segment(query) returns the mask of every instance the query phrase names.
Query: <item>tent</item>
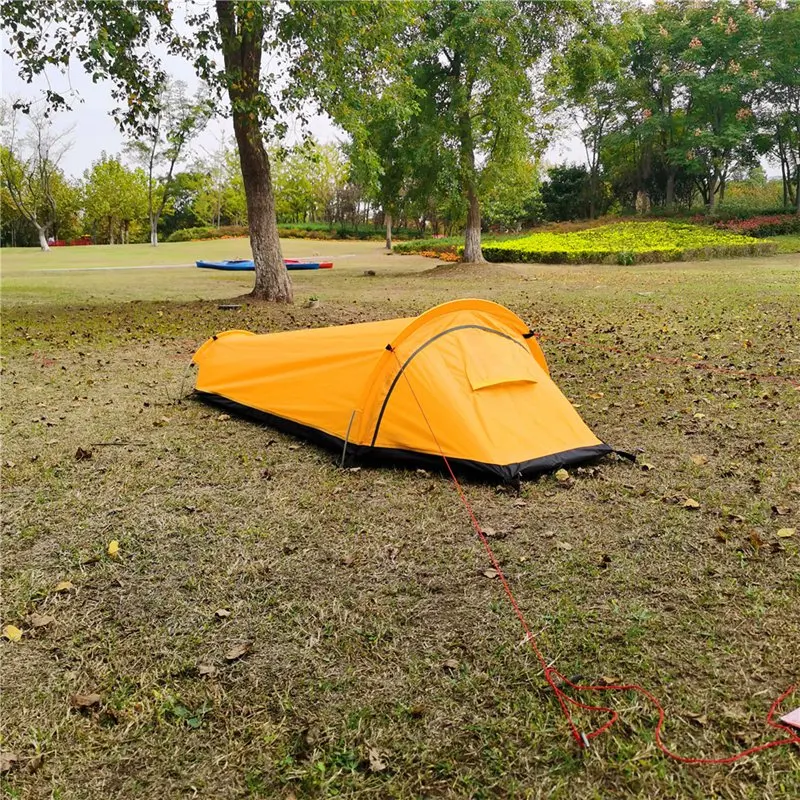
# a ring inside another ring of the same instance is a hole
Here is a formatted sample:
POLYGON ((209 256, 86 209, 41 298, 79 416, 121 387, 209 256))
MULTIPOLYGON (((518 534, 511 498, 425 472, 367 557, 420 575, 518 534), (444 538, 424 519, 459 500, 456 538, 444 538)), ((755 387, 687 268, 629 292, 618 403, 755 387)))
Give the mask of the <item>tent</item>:
POLYGON ((596 437, 552 380, 543 353, 528 326, 507 308, 485 300, 465 299, 438 305, 418 317, 260 335, 234 329, 216 335, 199 347, 192 360, 198 367, 196 390, 200 398, 334 449, 346 464, 377 461, 423 467, 442 467, 444 454, 454 469, 496 479, 513 480, 585 462, 613 451, 596 437))

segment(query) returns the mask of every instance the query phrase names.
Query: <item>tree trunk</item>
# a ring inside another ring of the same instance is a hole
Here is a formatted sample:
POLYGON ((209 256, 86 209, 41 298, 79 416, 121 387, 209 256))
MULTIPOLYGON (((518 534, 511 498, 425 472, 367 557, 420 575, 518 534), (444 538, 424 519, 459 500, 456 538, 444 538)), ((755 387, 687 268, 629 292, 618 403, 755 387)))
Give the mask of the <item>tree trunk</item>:
POLYGON ((253 299, 285 303, 293 302, 292 285, 282 257, 277 226, 274 195, 269 161, 262 137, 258 107, 261 96, 261 61, 264 44, 264 6, 252 3, 237 3, 217 0, 216 7, 220 37, 228 83, 228 93, 231 101, 234 131, 237 143, 246 199, 249 231, 255 269, 255 285, 250 295, 253 299))
MULTIPOLYGON (((468 204, 463 261, 467 263, 480 263, 485 262, 482 252, 481 243, 481 220, 480 205, 477 190, 472 122, 468 107, 459 115, 460 164, 461 172, 462 188, 468 204)), ((467 103, 471 92, 471 85, 465 91, 465 103, 467 103)))
POLYGON ((480 263, 485 262, 482 252, 481 243, 481 217, 479 200, 474 187, 471 182, 467 188, 467 198, 469 203, 465 236, 465 244, 463 257, 463 261, 467 263, 480 263))
POLYGON ((384 213, 384 218, 386 229, 386 236, 385 245, 387 250, 392 250, 392 214, 388 211, 384 213))
POLYGON ((151 217, 150 226, 150 244, 154 247, 158 245, 158 241, 157 220, 151 217))
POLYGON ((43 252, 48 252, 50 249, 47 239, 46 233, 44 227, 37 225, 36 228, 39 240, 40 247, 43 252))
POLYGON ((665 204, 667 208, 672 209, 675 203, 675 170, 671 168, 668 173, 666 187, 665 204))
POLYGON ((800 217, 800 166, 798 166, 797 173, 796 183, 795 200, 796 212, 800 217))
POLYGON ((257 122, 253 123, 247 115, 234 111, 233 118, 247 203, 249 232, 255 268, 255 284, 250 296, 256 299, 284 303, 293 303, 292 285, 282 255, 276 218, 273 188, 268 157, 264 147, 260 129, 257 122))
POLYGON ((713 174, 709 180, 707 194, 707 207, 709 212, 713 212, 715 205, 717 186, 717 175, 713 174))

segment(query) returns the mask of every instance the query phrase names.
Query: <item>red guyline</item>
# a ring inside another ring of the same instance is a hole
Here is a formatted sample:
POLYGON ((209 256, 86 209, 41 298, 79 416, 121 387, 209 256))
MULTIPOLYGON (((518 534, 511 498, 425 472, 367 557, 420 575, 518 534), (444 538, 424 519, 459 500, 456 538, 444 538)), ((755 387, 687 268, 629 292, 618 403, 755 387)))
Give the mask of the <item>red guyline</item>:
POLYGON ((546 680, 558 701, 572 735, 579 747, 586 748, 589 741, 609 729, 618 720, 619 715, 613 708, 583 703, 562 690, 554 678, 577 691, 634 691, 648 699, 658 710, 659 718, 655 728, 655 740, 660 751, 673 760, 687 764, 726 764, 733 763, 758 752, 789 744, 800 745, 800 735, 795 734, 789 726, 773 720, 782 701, 797 689, 793 684, 773 702, 765 719, 769 726, 788 733, 788 737, 768 741, 723 758, 695 758, 682 756, 672 751, 663 743, 662 730, 666 715, 664 708, 656 696, 638 684, 587 685, 575 684, 553 667, 548 664, 533 634, 471 505, 443 450, 428 418, 394 349, 390 346, 415 401, 435 442, 451 480, 491 563, 500 580, 508 600, 525 634, 525 638, 541 667, 546 680), (587 711, 608 713, 610 717, 607 721, 589 733, 580 733, 569 709, 570 705, 587 711))

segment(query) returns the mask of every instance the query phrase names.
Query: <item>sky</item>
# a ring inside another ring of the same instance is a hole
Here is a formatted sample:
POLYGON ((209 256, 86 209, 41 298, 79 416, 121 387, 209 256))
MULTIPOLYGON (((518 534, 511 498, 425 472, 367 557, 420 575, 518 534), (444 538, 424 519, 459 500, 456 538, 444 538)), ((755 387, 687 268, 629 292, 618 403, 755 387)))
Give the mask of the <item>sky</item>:
MULTIPOLYGON (((72 65, 67 77, 54 69, 28 85, 19 76, 13 60, 5 53, 6 37, 3 32, 0 36, 3 51, 0 60, 0 78, 2 85, 2 97, 7 100, 40 97, 49 84, 53 90, 74 98, 71 112, 60 112, 52 116, 54 128, 58 132, 69 128, 72 145, 62 158, 62 167, 67 175, 79 178, 103 152, 110 154, 122 153, 125 142, 109 113, 117 104, 111 99, 110 84, 103 82, 94 84, 79 64, 72 65)), ((191 151, 201 158, 203 153, 218 150, 221 137, 232 138, 233 131, 230 119, 217 117, 210 121, 207 127, 194 142, 191 151)), ((551 145, 544 158, 549 162, 566 160, 584 162, 585 156, 580 142, 570 131, 551 145)), ((319 142, 345 141, 346 135, 325 114, 308 114, 308 129, 319 142)), ((199 84, 191 64, 183 59, 167 56, 164 60, 172 79, 185 81, 191 94, 199 84)), ((288 139, 290 144, 301 139, 302 129, 299 123, 290 124, 288 139)))
MULTIPOLYGON (((73 65, 67 77, 54 69, 31 84, 25 83, 19 76, 14 62, 5 52, 5 35, 0 38, 4 50, 1 57, 2 97, 8 101, 17 98, 29 99, 42 96, 49 83, 53 89, 74 98, 71 111, 52 115, 54 129, 59 131, 71 129, 69 137, 73 144, 62 159, 62 167, 67 174, 76 177, 82 175, 100 155, 102 151, 112 154, 122 153, 125 140, 109 113, 117 104, 111 97, 110 86, 107 82, 94 84, 79 65, 73 65)), ((215 117, 195 141, 192 149, 201 156, 204 150, 211 152, 219 148, 220 137, 233 138, 232 124, 228 118, 215 117)), ((188 86, 191 95, 199 84, 192 66, 182 59, 169 57, 165 61, 170 75, 175 80, 183 80, 188 86)), ((310 120, 309 129, 321 141, 343 140, 343 133, 335 127, 327 116, 317 115, 310 120)), ((302 133, 299 124, 290 126, 289 139, 298 140, 302 133)))

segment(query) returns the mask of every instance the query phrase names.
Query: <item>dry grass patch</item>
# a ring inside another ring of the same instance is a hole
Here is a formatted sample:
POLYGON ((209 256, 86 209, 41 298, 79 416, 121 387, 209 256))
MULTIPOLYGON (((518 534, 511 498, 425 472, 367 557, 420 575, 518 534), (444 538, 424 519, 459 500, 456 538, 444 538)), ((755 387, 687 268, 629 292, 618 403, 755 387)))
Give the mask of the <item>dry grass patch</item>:
POLYGON ((340 274, 326 284, 320 308, 218 310, 216 302, 160 302, 10 308, 4 315, 3 620, 23 630, 20 642, 2 641, 2 749, 19 756, 1 784, 9 797, 465 797, 779 797, 800 794, 800 757, 795 749, 767 752, 733 768, 687 768, 662 759, 652 741, 654 713, 633 698, 616 698, 622 721, 582 758, 577 752, 495 579, 484 578, 485 558, 449 483, 440 476, 389 470, 340 471, 332 454, 187 399, 186 365, 194 348, 211 332, 233 326, 263 331, 413 314, 441 300, 473 294, 503 301, 539 329, 556 380, 598 434, 618 446, 641 448, 649 470, 608 459, 595 471, 575 471, 570 489, 547 477, 524 485, 520 496, 486 485, 467 486, 480 520, 496 529, 495 550, 546 652, 569 675, 620 677, 651 688, 669 707, 667 739, 684 754, 722 754, 761 740, 768 702, 797 677, 799 536, 779 538, 778 529, 799 527, 800 329, 796 300, 800 267, 795 257, 715 265, 614 268, 525 267, 535 282, 517 283, 496 274, 434 277, 340 274), (94 693, 101 701, 81 708, 73 696, 94 693), (119 541, 118 557, 107 555, 110 540, 119 541), (53 621, 34 628, 33 613, 53 621))

